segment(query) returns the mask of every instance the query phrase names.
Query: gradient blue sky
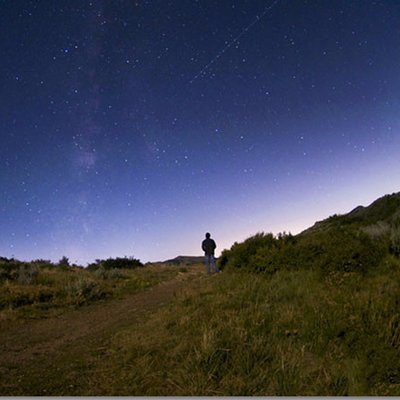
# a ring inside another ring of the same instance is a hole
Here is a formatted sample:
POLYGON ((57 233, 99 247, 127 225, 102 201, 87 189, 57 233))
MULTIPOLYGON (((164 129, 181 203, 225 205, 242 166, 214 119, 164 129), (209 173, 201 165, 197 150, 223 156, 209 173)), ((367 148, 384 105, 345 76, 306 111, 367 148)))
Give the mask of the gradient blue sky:
POLYGON ((0 255, 25 260, 44 258, 56 261, 64 255, 83 265, 98 258, 133 256, 145 262, 167 259, 180 255, 201 255, 200 244, 208 230, 216 240, 219 251, 260 231, 297 233, 331 214, 347 212, 358 205, 367 205, 384 194, 400 191, 400 1, 339 0, 145 1, 26 1, 18 0, 0 3, 0 87, 0 164, 0 255))

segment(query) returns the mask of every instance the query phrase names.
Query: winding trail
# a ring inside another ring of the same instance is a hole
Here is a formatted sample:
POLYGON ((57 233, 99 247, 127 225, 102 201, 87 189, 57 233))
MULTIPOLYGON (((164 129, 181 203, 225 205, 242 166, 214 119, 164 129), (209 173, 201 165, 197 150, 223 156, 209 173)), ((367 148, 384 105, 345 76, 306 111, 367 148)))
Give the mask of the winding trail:
MULTIPOLYGON (((0 395, 73 395, 82 393, 74 383, 79 373, 83 374, 90 369, 91 360, 95 357, 97 363, 100 356, 107 353, 108 344, 120 330, 141 322, 154 312, 166 305, 185 288, 200 286, 206 277, 202 266, 188 267, 188 272, 180 273, 175 277, 135 294, 128 295, 122 299, 115 299, 83 307, 79 309, 67 312, 57 317, 37 320, 21 320, 0 324, 0 395), (62 391, 57 391, 57 381, 62 383, 62 391), (69 391, 65 394, 65 387, 70 387, 69 391), (54 388, 49 380, 54 380, 54 388), (55 375, 54 369, 60 372, 55 375)), ((79 376, 81 382, 83 376, 79 376)))

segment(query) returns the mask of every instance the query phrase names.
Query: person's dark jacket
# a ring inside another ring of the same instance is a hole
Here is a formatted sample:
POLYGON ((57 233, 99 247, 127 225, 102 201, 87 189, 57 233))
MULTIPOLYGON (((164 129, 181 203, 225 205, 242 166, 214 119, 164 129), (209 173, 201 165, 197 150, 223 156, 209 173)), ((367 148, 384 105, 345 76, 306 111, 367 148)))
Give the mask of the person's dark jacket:
POLYGON ((202 243, 202 249, 205 253, 205 255, 214 255, 215 247, 216 249, 216 244, 214 240, 210 238, 206 238, 202 243))

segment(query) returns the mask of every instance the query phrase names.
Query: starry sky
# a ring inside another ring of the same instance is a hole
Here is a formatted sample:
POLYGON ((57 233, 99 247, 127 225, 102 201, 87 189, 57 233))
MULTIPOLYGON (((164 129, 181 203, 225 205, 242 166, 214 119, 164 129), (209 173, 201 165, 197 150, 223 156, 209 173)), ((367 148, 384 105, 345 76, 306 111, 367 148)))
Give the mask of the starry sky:
POLYGON ((367 205, 380 196, 400 190, 400 2, 396 0, 148 0, 60 0, 0 1, 0 255, 25 260, 41 258, 57 261, 63 256, 83 265, 100 258, 132 256, 144 262, 162 260, 181 255, 202 255, 200 244, 208 230, 217 243, 217 252, 260 231, 297 233, 334 213, 345 213, 360 204, 367 205))

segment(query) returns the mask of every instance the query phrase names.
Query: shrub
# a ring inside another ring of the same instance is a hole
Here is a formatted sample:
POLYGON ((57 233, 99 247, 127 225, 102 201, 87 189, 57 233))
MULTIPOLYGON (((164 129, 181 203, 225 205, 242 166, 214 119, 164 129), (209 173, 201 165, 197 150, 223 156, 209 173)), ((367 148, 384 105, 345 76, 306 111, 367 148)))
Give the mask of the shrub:
POLYGON ((365 272, 370 269, 378 266, 386 253, 385 244, 378 240, 373 240, 364 232, 347 227, 340 227, 338 228, 333 228, 327 231, 311 235, 299 243, 298 255, 306 265, 320 269, 323 271, 346 271, 344 272, 356 271, 365 272))
POLYGON ((31 264, 24 264, 19 267, 16 273, 16 279, 20 284, 27 285, 32 284, 35 280, 39 273, 39 272, 38 268, 31 264))
POLYGON ((59 262, 58 263, 60 267, 69 267, 70 265, 70 263, 68 257, 64 256, 59 260, 59 262))
POLYGON ((0 280, 10 280, 15 279, 19 267, 23 265, 23 263, 17 260, 12 259, 10 260, 6 258, 0 258, 0 280))
POLYGON ((83 276, 79 276, 76 280, 74 280, 67 285, 64 292, 66 297, 69 304, 77 305, 81 305, 90 301, 95 300, 101 299, 105 298, 109 293, 94 280, 83 276))
POLYGON ((14 283, 3 286, 0 295, 0 309, 9 308, 13 309, 19 307, 36 303, 40 303, 47 302, 53 299, 54 295, 55 295, 54 291, 47 287, 41 285, 29 286, 23 286, 14 283))
POLYGON ((311 232, 306 235, 295 237, 291 235, 279 234, 276 238, 271 234, 260 233, 246 240, 242 244, 235 243, 230 250, 224 250, 221 255, 220 267, 240 268, 255 272, 273 273, 282 269, 314 268, 323 271, 360 271, 365 272, 371 268, 377 267, 387 252, 388 247, 384 240, 373 240, 365 233, 347 226, 336 226, 326 230, 320 230, 311 232))
POLYGON ((116 258, 110 258, 103 260, 98 259, 95 263, 90 264, 87 268, 90 270, 96 270, 102 267, 107 270, 110 269, 132 269, 140 267, 144 267, 140 260, 136 259, 132 257, 118 257, 116 258))
POLYGON ((125 276, 120 270, 116 269, 109 269, 107 270, 103 265, 99 265, 101 266, 95 270, 94 274, 98 277, 105 280, 109 279, 113 280, 114 279, 118 279, 125 278, 125 276))
POLYGON ((0 282, 3 281, 4 281, 10 278, 10 275, 8 270, 2 266, 0 266, 0 282))
POLYGON ((54 265, 50 260, 42 259, 37 259, 30 262, 30 263, 35 265, 41 268, 48 267, 54 267, 54 265))
POLYGON ((257 251, 266 251, 270 250, 277 245, 277 241, 271 233, 265 234, 261 232, 247 239, 242 243, 235 242, 229 251, 224 251, 221 255, 219 264, 222 269, 226 265, 236 268, 252 268, 250 265, 254 266, 254 262, 253 258, 257 251))
POLYGON ((103 265, 100 265, 94 272, 94 274, 98 277, 102 279, 107 279, 107 272, 103 265))

